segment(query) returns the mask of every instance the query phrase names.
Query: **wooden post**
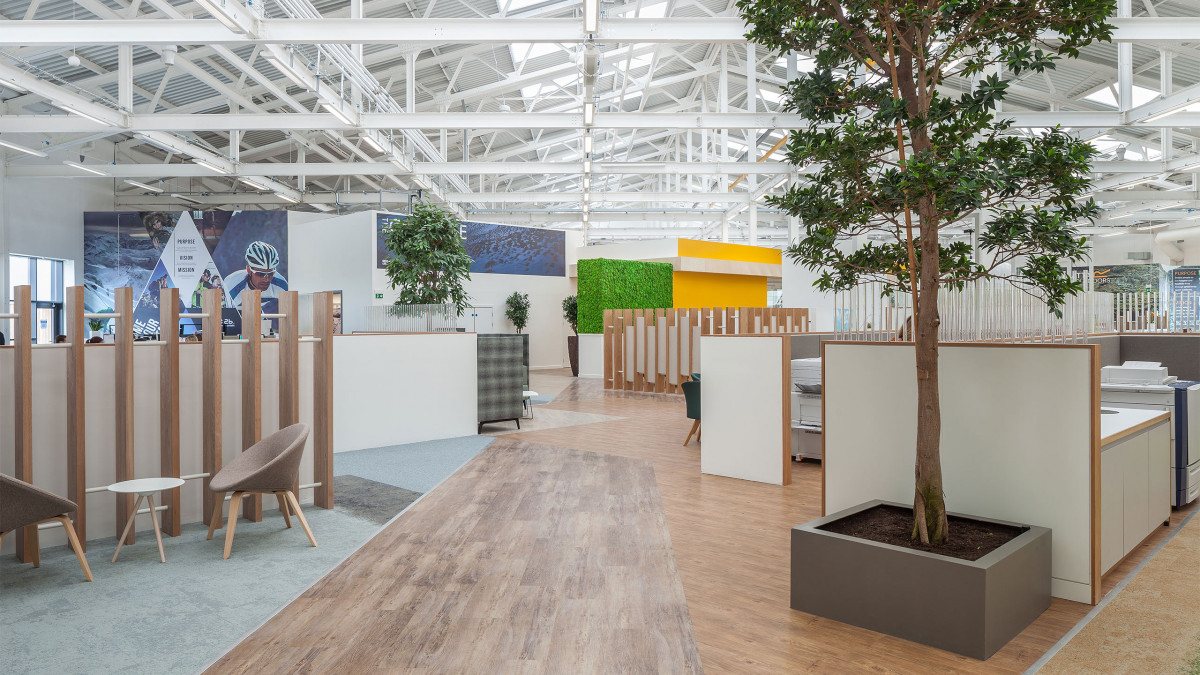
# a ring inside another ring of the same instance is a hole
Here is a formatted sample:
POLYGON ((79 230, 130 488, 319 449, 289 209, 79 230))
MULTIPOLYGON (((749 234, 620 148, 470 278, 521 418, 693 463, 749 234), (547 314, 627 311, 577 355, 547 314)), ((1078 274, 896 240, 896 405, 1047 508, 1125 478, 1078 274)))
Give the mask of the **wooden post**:
MULTIPOLYGON (((163 477, 179 478, 181 474, 180 448, 179 357, 180 346, 178 337, 179 319, 179 288, 165 288, 160 290, 159 335, 163 343, 160 354, 160 472, 163 477)), ((162 521, 164 531, 170 536, 179 536, 181 532, 181 488, 174 488, 163 494, 163 503, 168 507, 162 521)))
MULTIPOLYGON (((279 322, 278 336, 279 362, 279 421, 278 425, 280 429, 299 422, 299 394, 298 390, 299 378, 299 294, 295 291, 285 291, 279 294, 278 313, 285 315, 279 322)), ((299 473, 293 481, 293 493, 299 496, 299 473)))
POLYGON ((333 361, 334 354, 333 335, 333 294, 329 292, 314 293, 313 303, 315 336, 319 341, 314 346, 313 379, 314 392, 313 399, 313 425, 314 481, 321 484, 314 490, 314 504, 321 508, 332 509, 334 502, 333 465, 333 361))
MULTIPOLYGON (((33 479, 32 440, 32 296, 31 285, 13 287, 13 298, 17 317, 13 323, 12 343, 14 348, 14 426, 15 478, 32 483, 33 479)), ((24 563, 40 563, 38 531, 35 525, 22 528, 17 532, 16 545, 17 559, 24 563)))
POLYGON ((78 508, 73 515, 74 526, 81 546, 85 552, 87 543, 86 528, 86 461, 85 374, 84 348, 86 340, 84 312, 84 286, 73 286, 66 289, 64 298, 65 330, 70 347, 67 360, 67 458, 68 498, 75 502, 78 508))
POLYGON ((218 472, 222 465, 222 403, 221 384, 222 322, 222 289, 204 289, 202 293, 202 310, 206 316, 202 319, 203 359, 202 365, 203 427, 203 442, 202 471, 210 475, 203 479, 202 498, 202 514, 204 524, 211 525, 215 495, 208 489, 212 476, 218 472))
MULTIPOLYGON (((247 289, 241 292, 241 306, 242 336, 247 342, 243 344, 241 417, 242 423, 242 453, 262 439, 261 390, 262 375, 261 370, 261 291, 247 289)), ((248 520, 259 523, 262 519, 262 503, 261 494, 256 493, 243 500, 243 515, 248 520)))
POLYGON ((608 389, 614 389, 614 379, 613 357, 615 346, 615 322, 613 309, 605 309, 603 313, 603 388, 608 389))
POLYGON ((613 389, 624 390, 625 386, 626 359, 625 354, 625 314, 623 310, 614 310, 614 319, 613 338, 614 342, 613 355, 614 364, 613 369, 613 389))
MULTIPOLYGON (((133 290, 129 287, 115 288, 114 299, 115 310, 120 316, 116 319, 114 376, 115 388, 115 418, 116 482, 134 479, 134 431, 133 324, 133 290)), ((114 524, 117 536, 121 537, 121 530, 130 518, 134 505, 134 494, 117 493, 116 498, 116 519, 114 524)), ((129 528, 124 544, 134 544, 136 527, 129 528)))
POLYGON ((641 392, 644 388, 644 378, 645 348, 644 344, 645 338, 645 318, 643 309, 637 308, 633 310, 634 339, 633 344, 633 376, 634 380, 633 385, 634 390, 641 392), (644 320, 639 331, 638 318, 644 320), (639 369, 638 361, 640 356, 643 366, 639 369), (639 340, 643 345, 639 349, 639 340))

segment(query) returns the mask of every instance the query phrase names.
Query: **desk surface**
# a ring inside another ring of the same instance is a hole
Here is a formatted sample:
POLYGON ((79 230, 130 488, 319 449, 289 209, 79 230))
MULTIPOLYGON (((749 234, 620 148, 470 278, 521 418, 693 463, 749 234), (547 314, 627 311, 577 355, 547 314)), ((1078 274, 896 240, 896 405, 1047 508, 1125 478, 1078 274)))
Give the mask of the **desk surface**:
POLYGON ((1100 418, 1101 426, 1101 447, 1106 446, 1135 433, 1163 421, 1169 420, 1171 414, 1167 411, 1155 410, 1124 408, 1108 405, 1102 405, 1100 418), (1117 411, 1114 413, 1105 413, 1106 410, 1117 411))

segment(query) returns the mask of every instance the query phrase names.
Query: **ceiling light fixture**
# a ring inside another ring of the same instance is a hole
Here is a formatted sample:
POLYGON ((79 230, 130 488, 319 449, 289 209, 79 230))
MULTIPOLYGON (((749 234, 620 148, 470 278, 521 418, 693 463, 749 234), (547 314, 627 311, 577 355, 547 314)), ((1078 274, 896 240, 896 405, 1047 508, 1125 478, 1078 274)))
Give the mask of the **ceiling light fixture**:
POLYGON ((62 103, 54 102, 54 105, 68 112, 105 126, 114 126, 112 123, 101 119, 93 115, 81 111, 77 109, 62 103))
POLYGON ((328 103, 323 103, 322 106, 326 111, 332 114, 345 124, 351 126, 357 126, 351 116, 343 110, 340 105, 335 105, 328 103))
POLYGON ((584 29, 586 33, 594 33, 598 31, 599 0, 583 0, 583 15, 584 29))
POLYGON ((386 151, 382 144, 373 137, 374 136, 369 134, 362 136, 362 141, 371 148, 378 153, 384 153, 386 151))
POLYGON ((588 159, 583 160, 583 169, 584 173, 591 173, 592 169, 592 160, 588 159))
POLYGON ((68 166, 96 175, 103 176, 109 176, 106 172, 80 164, 80 163, 69 161, 64 161, 63 163, 68 166))
POLYGON ((1170 224, 1168 223, 1163 223, 1159 224, 1136 227, 1135 229, 1139 231, 1149 231, 1166 227, 1170 224))
POLYGON ((47 153, 4 140, 0 138, 0 146, 2 146, 16 151, 35 156, 44 158, 48 156, 47 153))
POLYGON ((176 193, 171 193, 170 197, 180 200, 195 204, 201 204, 201 201, 187 196, 176 193))
POLYGON ((246 178, 244 177, 239 177, 239 181, 246 185, 258 190, 262 191, 266 191, 270 189, 266 186, 262 184, 246 178))
POLYGON ((329 212, 334 210, 334 207, 330 206, 326 204, 316 203, 311 203, 311 201, 308 205, 320 211, 325 212, 329 212))
POLYGON ((193 158, 193 163, 218 173, 223 174, 228 174, 228 171, 208 161, 198 158, 193 158))
POLYGON ((19 93, 28 93, 28 90, 6 77, 0 77, 0 85, 3 85, 19 93))
POLYGON ((585 134, 583 143, 584 153, 591 154, 593 150, 593 138, 591 133, 585 134))
POLYGON ((1124 230, 1119 232, 1114 232, 1097 235, 1100 237, 1104 238, 1120 236, 1127 234, 1124 230))
POLYGON ((299 200, 292 197, 284 193, 280 192, 275 192, 274 195, 286 201, 294 204, 299 202, 299 200))
POLYGON ((583 115, 583 122, 585 126, 591 126, 594 122, 595 105, 594 102, 588 102, 584 104, 583 115))
POLYGON ((136 138, 169 154, 191 154, 187 151, 174 146, 160 141, 144 134, 135 134, 136 138))
POLYGON ((164 190, 161 188, 156 187, 130 179, 125 179, 124 183, 150 191, 156 193, 162 193, 164 190))
POLYGON ((230 15, 223 11, 224 0, 196 0, 197 4, 200 4, 211 16, 219 21, 230 30, 239 33, 245 32, 242 26, 230 15))

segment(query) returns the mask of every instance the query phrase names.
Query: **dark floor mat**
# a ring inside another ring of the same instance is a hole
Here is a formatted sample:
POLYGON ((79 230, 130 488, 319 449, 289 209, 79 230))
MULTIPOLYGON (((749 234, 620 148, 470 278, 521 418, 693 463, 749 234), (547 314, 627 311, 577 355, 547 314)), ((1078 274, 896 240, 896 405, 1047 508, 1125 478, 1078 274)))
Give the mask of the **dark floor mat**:
POLYGON ((334 477, 335 508, 380 524, 384 524, 421 497, 421 493, 352 475, 339 475, 334 477))

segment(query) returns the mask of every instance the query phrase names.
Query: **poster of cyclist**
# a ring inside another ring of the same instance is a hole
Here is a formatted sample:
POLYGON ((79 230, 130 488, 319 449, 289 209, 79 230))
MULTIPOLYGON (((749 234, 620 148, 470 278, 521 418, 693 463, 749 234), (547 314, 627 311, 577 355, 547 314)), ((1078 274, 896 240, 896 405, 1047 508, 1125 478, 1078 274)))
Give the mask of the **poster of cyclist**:
MULTIPOLYGON (((186 211, 178 212, 132 213, 85 213, 85 278, 87 311, 94 312, 111 306, 113 289, 124 284, 135 287, 135 334, 158 335, 159 296, 162 288, 179 288, 180 310, 199 310, 203 291, 216 288, 222 291, 221 312, 226 335, 240 334, 243 293, 252 290, 260 291, 263 313, 277 313, 279 292, 287 289, 287 213, 283 211, 186 211)), ((180 332, 189 333, 199 330, 199 321, 186 321, 180 332)))

